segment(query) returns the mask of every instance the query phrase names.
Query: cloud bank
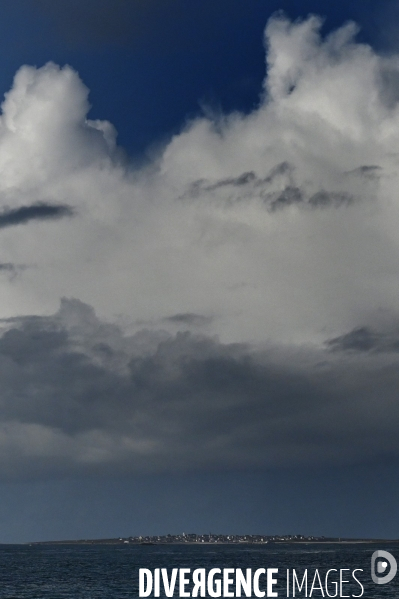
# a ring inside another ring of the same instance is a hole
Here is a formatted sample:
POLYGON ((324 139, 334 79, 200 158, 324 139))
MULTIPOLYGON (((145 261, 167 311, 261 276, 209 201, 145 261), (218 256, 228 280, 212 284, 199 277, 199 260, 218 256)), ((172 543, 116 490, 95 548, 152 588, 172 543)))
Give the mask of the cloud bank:
MULTIPOLYGON (((1 462, 0 477, 5 478, 78 472, 154 472, 205 469, 210 470, 324 464, 343 464, 378 457, 393 458, 399 455, 397 390, 399 382, 398 351, 393 357, 391 347, 381 348, 375 353, 361 345, 329 344, 324 348, 265 347, 261 350, 245 344, 222 344, 216 338, 184 332, 173 334, 143 330, 131 336, 125 336, 117 326, 103 323, 96 317, 93 309, 80 301, 63 299, 59 312, 49 317, 27 317, 3 322, 4 331, 0 341, 1 416, 0 433, 1 462)), ((395 343, 399 348, 399 327, 395 343)))
POLYGON ((295 24, 279 15, 269 21, 265 33, 267 72, 259 105, 251 114, 208 115, 190 122, 141 167, 131 165, 116 144, 116 132, 109 122, 88 119, 88 91, 71 66, 21 67, 4 101, 0 121, 0 247, 3 330, 0 340, 0 442, 3 458, 2 474, 82 469, 163 470, 173 468, 222 468, 362 460, 398 453, 395 429, 398 418, 396 405, 399 296, 398 170, 399 124, 399 56, 379 56, 369 47, 355 42, 356 27, 349 23, 323 40, 319 34, 321 22, 316 16, 295 24), (61 303, 62 296, 79 298, 61 303))

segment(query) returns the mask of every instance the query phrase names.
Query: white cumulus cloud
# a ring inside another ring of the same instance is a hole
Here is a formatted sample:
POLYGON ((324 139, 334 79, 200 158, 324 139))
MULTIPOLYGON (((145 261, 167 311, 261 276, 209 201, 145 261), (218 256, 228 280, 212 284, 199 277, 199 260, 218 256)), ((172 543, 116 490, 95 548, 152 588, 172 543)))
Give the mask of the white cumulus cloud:
POLYGON ((248 115, 237 114, 196 119, 169 141, 152 163, 139 170, 128 164, 116 147, 114 129, 109 122, 87 120, 88 92, 75 70, 50 64, 39 69, 25 66, 19 70, 3 104, 0 126, 0 201, 4 210, 43 203, 72 207, 74 218, 9 227, 0 234, 0 255, 2 263, 26 266, 17 278, 1 277, 4 316, 55 312, 61 296, 74 296, 93 305, 101 316, 110 319, 123 315, 126 322, 166 323, 173 314, 196 314, 212 321, 212 330, 226 341, 262 341, 267 338, 287 342, 314 342, 380 319, 386 319, 398 312, 398 203, 396 199, 399 120, 397 101, 399 57, 379 57, 370 47, 354 42, 355 27, 349 24, 322 40, 319 33, 320 22, 315 16, 297 24, 276 16, 266 27, 267 73, 260 106, 248 115))

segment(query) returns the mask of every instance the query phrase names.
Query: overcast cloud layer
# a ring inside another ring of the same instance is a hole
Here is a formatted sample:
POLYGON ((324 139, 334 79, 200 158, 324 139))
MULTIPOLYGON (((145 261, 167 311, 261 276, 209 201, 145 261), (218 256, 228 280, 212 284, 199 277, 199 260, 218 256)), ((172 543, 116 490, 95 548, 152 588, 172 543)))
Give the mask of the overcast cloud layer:
POLYGON ((48 64, 42 68, 21 67, 3 104, 0 126, 0 279, 4 330, 0 345, 2 475, 81 469, 146 470, 344 462, 398 454, 396 390, 398 386, 399 312, 398 154, 399 140, 399 56, 381 57, 354 41, 355 25, 348 24, 323 41, 319 35, 320 22, 315 16, 295 25, 278 16, 266 28, 267 74, 259 107, 250 114, 209 115, 191 122, 143 167, 133 168, 116 144, 116 132, 109 122, 87 120, 88 91, 73 68, 48 64))
POLYGON ((221 344, 217 339, 185 332, 176 335, 145 330, 125 337, 117 326, 100 323, 92 308, 76 300, 63 300, 61 308, 54 316, 21 318, 4 322, 5 331, 0 340, 1 411, 0 440, 1 456, 0 476, 8 478, 38 474, 81 472, 156 472, 166 470, 178 471, 196 468, 216 469, 352 463, 359 460, 398 456, 397 424, 399 415, 397 392, 399 384, 399 332, 387 339, 370 332, 364 344, 365 331, 329 341, 324 349, 269 346, 260 350, 244 344, 221 344))

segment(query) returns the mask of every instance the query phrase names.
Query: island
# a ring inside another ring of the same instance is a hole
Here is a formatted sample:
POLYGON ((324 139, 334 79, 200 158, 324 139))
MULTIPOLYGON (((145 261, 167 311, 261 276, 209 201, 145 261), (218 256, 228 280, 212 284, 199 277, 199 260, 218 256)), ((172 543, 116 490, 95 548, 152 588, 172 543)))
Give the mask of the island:
POLYGON ((293 535, 276 535, 248 534, 244 535, 234 534, 229 535, 209 533, 205 534, 187 533, 183 532, 182 534, 175 534, 144 536, 134 536, 98 539, 61 540, 57 541, 43 541, 28 543, 32 545, 63 544, 78 544, 137 545, 193 544, 255 544, 259 545, 273 543, 375 543, 398 543, 399 539, 376 539, 342 538, 318 536, 307 536, 299 534, 293 535))

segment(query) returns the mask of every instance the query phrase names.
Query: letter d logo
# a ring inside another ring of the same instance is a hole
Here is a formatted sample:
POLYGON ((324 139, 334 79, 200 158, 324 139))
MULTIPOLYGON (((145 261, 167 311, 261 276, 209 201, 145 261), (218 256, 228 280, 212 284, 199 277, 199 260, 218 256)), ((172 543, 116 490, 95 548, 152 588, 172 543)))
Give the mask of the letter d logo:
POLYGON ((395 576, 397 572, 397 564, 396 560, 392 554, 386 551, 382 550, 378 550, 373 553, 371 560, 371 576, 374 583, 379 584, 386 584, 390 582, 395 576), (377 574, 381 574, 385 572, 388 566, 389 562, 390 569, 388 573, 384 576, 377 576, 377 574), (380 560, 382 557, 384 561, 378 561, 376 565, 376 560, 380 560))

